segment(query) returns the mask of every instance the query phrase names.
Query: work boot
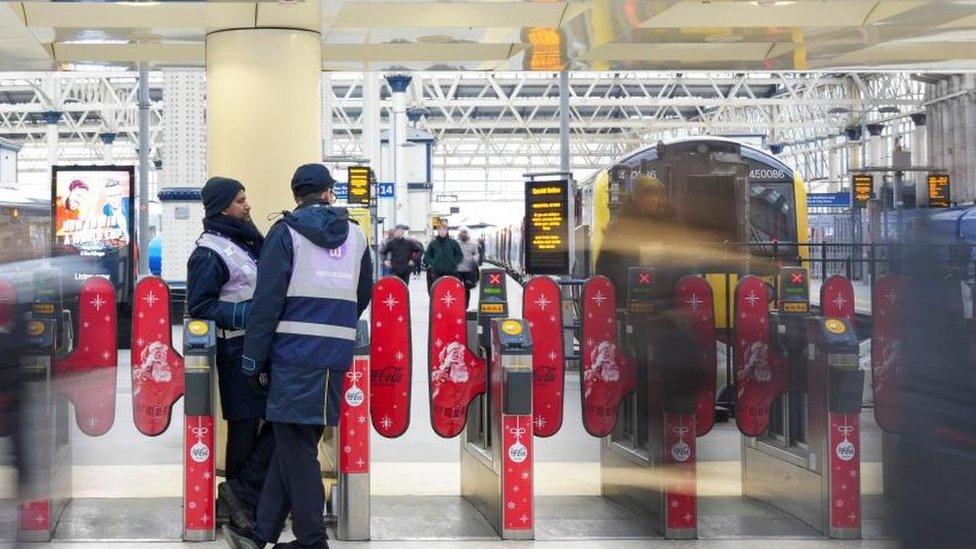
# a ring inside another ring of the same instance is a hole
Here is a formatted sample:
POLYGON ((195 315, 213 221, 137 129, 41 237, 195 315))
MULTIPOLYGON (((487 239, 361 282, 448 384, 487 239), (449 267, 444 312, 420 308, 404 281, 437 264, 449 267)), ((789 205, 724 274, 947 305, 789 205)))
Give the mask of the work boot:
POLYGON ((250 531, 239 529, 230 524, 226 524, 221 528, 225 539, 231 549, 263 549, 266 544, 254 538, 250 531))
POLYGON ((220 482, 217 487, 218 497, 217 504, 225 510, 232 525, 241 530, 250 531, 254 526, 254 522, 251 515, 245 506, 236 495, 228 482, 220 482))

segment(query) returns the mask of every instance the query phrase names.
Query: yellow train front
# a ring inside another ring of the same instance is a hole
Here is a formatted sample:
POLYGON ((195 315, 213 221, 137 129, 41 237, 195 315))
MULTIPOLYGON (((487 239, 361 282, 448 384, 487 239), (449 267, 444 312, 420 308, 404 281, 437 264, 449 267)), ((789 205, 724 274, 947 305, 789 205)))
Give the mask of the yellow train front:
POLYGON ((806 193, 801 175, 766 152, 728 139, 707 137, 678 140, 639 150, 623 158, 579 185, 576 198, 579 225, 576 230, 577 252, 574 275, 581 277, 597 274, 620 278, 608 256, 620 249, 640 248, 639 259, 630 254, 629 261, 653 264, 663 261, 679 264, 687 270, 705 274, 714 291, 716 325, 720 330, 730 327, 728 305, 739 276, 746 273, 771 276, 779 265, 797 264, 806 259, 807 224, 806 193), (665 194, 667 205, 666 223, 653 223, 653 200, 647 196, 665 194), (641 208, 650 208, 651 213, 643 214, 641 208))
MULTIPOLYGON (((802 264, 807 258, 808 228, 805 185, 799 173, 762 150, 725 138, 699 137, 672 141, 632 152, 578 185, 575 198, 577 226, 572 237, 576 243, 573 277, 584 278, 597 273, 619 279, 601 256, 613 249, 634 244, 644 248, 643 258, 631 262, 657 264, 660 258, 680 263, 686 271, 704 273, 714 292, 716 328, 730 328, 729 307, 739 276, 748 273, 759 275, 771 282, 778 266, 802 264), (667 198, 672 231, 657 231, 654 224, 645 224, 646 229, 608 237, 608 229, 625 217, 648 177, 660 183, 667 198)), ((485 234, 486 258, 516 275, 523 274, 523 225, 501 228, 485 234)))

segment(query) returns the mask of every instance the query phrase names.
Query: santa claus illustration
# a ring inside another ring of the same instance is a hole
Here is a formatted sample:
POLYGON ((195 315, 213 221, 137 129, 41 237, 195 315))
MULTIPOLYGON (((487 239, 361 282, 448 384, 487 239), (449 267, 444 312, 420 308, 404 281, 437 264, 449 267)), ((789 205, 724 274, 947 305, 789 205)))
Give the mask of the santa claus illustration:
POLYGON ((171 381, 173 374, 168 360, 169 348, 165 343, 155 341, 144 347, 140 357, 139 365, 135 371, 133 376, 134 388, 134 394, 139 394, 145 383, 150 380, 155 383, 167 383, 171 381))
POLYGON ((462 343, 455 341, 447 344, 441 351, 438 356, 438 365, 431 373, 431 380, 435 387, 433 395, 436 398, 442 386, 449 381, 453 384, 458 384, 467 382, 470 374, 465 361, 465 348, 462 343))
POLYGON ((752 343, 746 350, 744 360, 744 366, 741 372, 739 381, 742 382, 752 379, 760 383, 767 383, 771 381, 773 376, 768 359, 768 346, 766 343, 757 341, 752 343))

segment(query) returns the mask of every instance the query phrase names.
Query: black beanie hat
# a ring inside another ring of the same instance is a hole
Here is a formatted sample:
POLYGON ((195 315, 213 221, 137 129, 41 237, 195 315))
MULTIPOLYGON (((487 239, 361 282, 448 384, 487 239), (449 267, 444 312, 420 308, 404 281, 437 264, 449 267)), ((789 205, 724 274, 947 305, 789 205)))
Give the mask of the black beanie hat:
POLYGON ((333 187, 335 181, 326 167, 320 164, 305 164, 298 167, 295 172, 291 181, 291 188, 295 196, 302 197, 313 193, 320 192, 333 187))
POLYGON ((234 179, 219 176, 217 177, 211 177, 205 184, 201 191, 201 198, 205 211, 205 218, 211 218, 216 217, 233 203, 239 191, 246 189, 240 182, 234 179))

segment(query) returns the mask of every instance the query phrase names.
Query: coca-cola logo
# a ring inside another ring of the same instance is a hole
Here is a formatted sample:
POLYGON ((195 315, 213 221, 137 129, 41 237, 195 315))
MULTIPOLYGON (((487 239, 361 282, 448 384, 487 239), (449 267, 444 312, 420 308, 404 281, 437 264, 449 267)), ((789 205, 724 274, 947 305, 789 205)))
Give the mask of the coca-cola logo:
POLYGON ((556 369, 552 367, 542 367, 534 369, 534 383, 550 383, 556 381, 556 369))
POLYGON ((402 380, 402 368, 393 366, 386 367, 372 370, 370 378, 373 384, 385 385, 396 384, 402 380))

